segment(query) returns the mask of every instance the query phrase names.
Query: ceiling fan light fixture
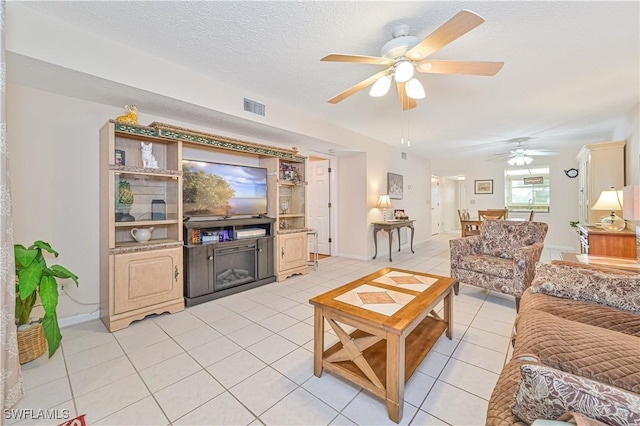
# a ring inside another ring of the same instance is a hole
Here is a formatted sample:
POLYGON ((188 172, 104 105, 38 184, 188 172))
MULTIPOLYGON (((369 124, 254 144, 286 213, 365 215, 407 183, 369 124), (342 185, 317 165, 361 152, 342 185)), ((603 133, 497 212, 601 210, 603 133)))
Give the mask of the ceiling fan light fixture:
POLYGON ((512 166, 522 166, 530 164, 533 160, 533 159, 525 155, 518 155, 508 160, 508 164, 512 166))
POLYGON ((370 90, 369 95, 373 97, 381 97, 387 94, 390 88, 392 80, 391 76, 386 75, 379 78, 373 85, 370 90))
POLYGON ((412 63, 406 60, 401 60, 397 62, 395 73, 395 78, 397 82, 406 82, 410 80, 413 76, 414 72, 414 67, 412 63))
POLYGON ((419 81, 415 78, 412 78, 406 83, 405 88, 407 94, 410 98, 415 99, 421 99, 425 98, 425 92, 423 87, 419 81))

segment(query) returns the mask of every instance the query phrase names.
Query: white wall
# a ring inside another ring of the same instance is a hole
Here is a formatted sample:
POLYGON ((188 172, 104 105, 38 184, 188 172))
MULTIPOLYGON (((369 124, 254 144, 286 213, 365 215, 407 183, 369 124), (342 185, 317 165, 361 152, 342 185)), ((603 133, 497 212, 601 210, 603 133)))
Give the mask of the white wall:
MULTIPOLYGON (((382 211, 377 206, 380 194, 387 194, 387 172, 403 175, 403 199, 391 199, 392 205, 391 209, 404 209, 409 218, 416 221, 414 225, 415 232, 414 246, 431 238, 431 221, 430 200, 431 196, 430 171, 430 164, 429 160, 413 154, 409 148, 405 148, 383 145, 374 151, 370 151, 367 156, 368 194, 367 198, 369 210, 367 224, 376 221, 382 220, 382 211), (400 158, 403 151, 407 154, 407 159, 400 158)), ((388 235, 384 232, 378 232, 378 255, 386 253, 388 245, 388 235)), ((367 234, 368 248, 367 255, 373 255, 374 251, 373 236, 373 226, 368 224, 369 230, 367 234)), ((408 242, 403 230, 403 246, 408 242)))
POLYGON ((337 201, 338 232, 337 251, 338 256, 344 256, 362 259, 366 259, 367 247, 366 233, 368 228, 367 215, 368 211, 367 192, 367 161, 365 153, 353 153, 348 155, 340 156, 337 160, 338 170, 337 201))
POLYGON ((626 185, 640 184, 640 103, 637 103, 621 121, 612 134, 612 140, 618 141, 622 140, 626 141, 625 154, 626 185))

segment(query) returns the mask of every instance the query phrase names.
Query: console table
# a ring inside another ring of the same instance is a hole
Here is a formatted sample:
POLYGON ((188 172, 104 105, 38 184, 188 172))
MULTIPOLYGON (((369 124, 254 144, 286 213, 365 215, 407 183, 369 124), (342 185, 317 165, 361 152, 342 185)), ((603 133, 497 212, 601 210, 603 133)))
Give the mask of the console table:
POLYGON ((373 231, 375 249, 374 260, 377 256, 377 233, 381 230, 387 232, 389 239, 389 261, 392 262, 392 239, 393 231, 396 230, 398 237, 398 251, 401 251, 401 246, 400 229, 404 227, 410 228, 411 234, 410 248, 413 254, 415 251, 413 250, 414 228, 413 224, 416 220, 391 220, 393 221, 373 222, 372 225, 374 226, 373 231))

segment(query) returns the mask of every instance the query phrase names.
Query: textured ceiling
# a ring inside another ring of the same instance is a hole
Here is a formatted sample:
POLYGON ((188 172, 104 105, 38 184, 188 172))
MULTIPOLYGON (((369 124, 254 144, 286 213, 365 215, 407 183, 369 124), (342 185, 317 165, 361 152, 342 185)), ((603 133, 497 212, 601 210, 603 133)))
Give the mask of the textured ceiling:
MULTIPOLYGON (((184 65, 221 82, 258 94, 268 100, 274 100, 387 143, 399 144, 401 133, 409 131, 413 150, 431 158, 466 155, 491 155, 513 148, 504 141, 518 137, 533 137, 527 147, 553 149, 577 141, 600 142, 611 132, 614 121, 629 111, 640 99, 640 2, 424 2, 372 1, 350 2, 274 2, 209 1, 211 2, 24 2, 26 6, 100 35, 184 65), (435 59, 505 61, 505 67, 494 77, 420 74, 428 96, 402 117, 395 89, 383 98, 370 98, 366 89, 334 106, 326 100, 381 69, 373 65, 319 62, 328 52, 379 56, 382 45, 391 38, 391 31, 396 24, 410 24, 412 36, 425 37, 462 9, 469 9, 484 17, 486 22, 431 56, 435 59)), ((75 96, 101 101, 110 92, 107 81, 103 90, 75 85, 75 96)), ((189 108, 156 99, 170 117, 173 111, 189 115, 189 108)), ((272 133, 256 127, 248 130, 261 138, 272 133)), ((192 111, 197 115, 207 111, 192 111)))

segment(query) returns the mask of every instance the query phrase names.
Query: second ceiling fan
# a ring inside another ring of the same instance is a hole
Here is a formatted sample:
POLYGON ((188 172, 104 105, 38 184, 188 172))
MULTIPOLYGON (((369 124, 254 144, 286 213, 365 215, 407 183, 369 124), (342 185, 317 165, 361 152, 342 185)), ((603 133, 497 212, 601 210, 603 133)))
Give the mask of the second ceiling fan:
POLYGON ((394 78, 396 82, 402 109, 407 110, 417 106, 416 99, 421 99, 425 97, 424 89, 419 81, 413 75, 415 70, 425 73, 477 75, 482 76, 494 76, 502 67, 504 62, 493 62, 429 60, 427 57, 468 32, 484 22, 483 17, 464 9, 424 39, 409 35, 409 27, 405 25, 400 25, 393 30, 393 38, 382 47, 380 57, 344 54, 331 54, 321 59, 322 61, 359 63, 385 66, 387 68, 347 89, 327 102, 335 104, 371 85, 370 95, 376 97, 385 95, 389 90, 394 78))

